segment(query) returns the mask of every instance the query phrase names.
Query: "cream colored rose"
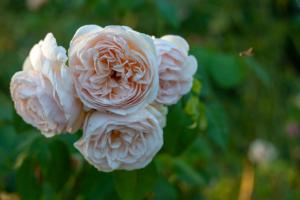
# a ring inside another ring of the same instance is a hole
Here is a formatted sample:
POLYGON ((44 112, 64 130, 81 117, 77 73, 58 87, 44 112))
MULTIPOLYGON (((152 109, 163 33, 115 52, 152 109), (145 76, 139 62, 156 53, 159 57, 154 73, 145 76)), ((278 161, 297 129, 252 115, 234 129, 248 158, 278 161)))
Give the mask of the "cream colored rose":
POLYGON ((196 71, 197 67, 197 62, 194 56, 188 55, 189 47, 186 41, 182 38, 178 36, 171 35, 167 35, 158 39, 154 39, 155 44, 159 59, 159 86, 160 84, 158 95, 156 100, 160 103, 167 105, 177 104, 176 103, 182 96, 190 91, 192 86, 193 76, 196 71))
POLYGON ((65 48, 57 46, 56 41, 52 34, 47 34, 44 40, 35 45, 31 50, 30 53, 23 66, 23 71, 16 73, 12 78, 10 85, 11 96, 14 102, 17 113, 28 123, 41 130, 41 131, 47 138, 62 132, 74 132, 81 126, 83 118, 82 105, 79 100, 75 98, 75 92, 72 83, 72 76, 65 64, 67 58, 65 48))
POLYGON ((136 32, 128 27, 122 26, 108 26, 104 28, 94 25, 87 25, 78 29, 73 38, 70 44, 69 55, 69 64, 72 69, 73 78, 77 94, 87 109, 95 109, 100 111, 104 110, 123 115, 134 112, 145 107, 156 98, 158 91, 158 69, 156 52, 153 41, 150 37, 144 34, 136 32))
POLYGON ((143 109, 133 114, 130 114, 125 116, 108 113, 102 113, 97 111, 93 112, 87 117, 84 125, 82 138, 75 143, 75 147, 81 152, 87 161, 101 171, 109 172, 118 169, 131 170, 145 167, 153 158, 163 145, 163 132, 155 115, 147 109, 143 109))

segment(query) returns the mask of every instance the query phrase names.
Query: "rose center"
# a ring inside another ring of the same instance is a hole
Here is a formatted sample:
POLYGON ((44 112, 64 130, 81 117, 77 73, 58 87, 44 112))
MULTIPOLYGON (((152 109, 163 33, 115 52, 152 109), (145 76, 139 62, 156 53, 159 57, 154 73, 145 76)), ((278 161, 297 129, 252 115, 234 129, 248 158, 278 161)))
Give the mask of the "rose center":
POLYGON ((117 72, 113 70, 111 70, 110 77, 112 79, 118 82, 119 81, 121 80, 121 75, 117 72))
POLYGON ((121 134, 121 132, 117 130, 113 130, 111 134, 111 139, 114 140, 117 138, 119 138, 121 134))

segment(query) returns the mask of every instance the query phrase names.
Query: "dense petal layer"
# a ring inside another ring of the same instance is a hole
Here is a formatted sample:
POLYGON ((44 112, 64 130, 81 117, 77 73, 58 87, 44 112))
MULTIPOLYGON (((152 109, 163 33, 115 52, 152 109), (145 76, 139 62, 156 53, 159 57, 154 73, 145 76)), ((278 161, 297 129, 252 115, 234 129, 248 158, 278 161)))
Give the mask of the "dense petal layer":
POLYGON ((145 107, 156 98, 158 91, 158 70, 156 52, 152 39, 146 35, 135 31, 128 27, 122 26, 109 26, 102 28, 95 25, 89 25, 80 28, 76 33, 70 44, 69 53, 69 64, 72 70, 73 79, 77 94, 87 109, 95 109, 100 111, 104 110, 123 115, 134 112, 145 107))
POLYGON ((159 39, 154 39, 154 41, 158 55, 159 65, 159 86, 160 84, 158 95, 156 101, 163 104, 167 105, 171 105, 176 103, 182 96, 190 91, 192 86, 193 76, 195 74, 197 67, 197 61, 194 56, 188 54, 189 46, 187 42, 182 38, 178 36, 171 35, 167 35, 159 39))

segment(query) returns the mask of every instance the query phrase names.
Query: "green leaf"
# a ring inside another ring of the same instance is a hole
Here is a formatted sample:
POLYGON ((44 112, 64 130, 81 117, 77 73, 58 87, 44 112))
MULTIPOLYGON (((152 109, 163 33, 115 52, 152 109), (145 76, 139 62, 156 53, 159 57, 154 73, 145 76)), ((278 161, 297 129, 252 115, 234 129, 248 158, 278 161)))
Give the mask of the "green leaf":
POLYGON ((219 53, 210 50, 202 49, 198 48, 196 52, 199 59, 199 62, 203 64, 207 71, 210 75, 214 82, 219 86, 225 89, 227 89, 235 87, 241 83, 241 82, 244 78, 244 70, 243 66, 241 62, 241 58, 229 54, 219 53))
POLYGON ((75 197, 86 200, 92 200, 113 199, 118 199, 118 195, 115 189, 115 187, 112 173, 104 173, 99 171, 89 164, 90 163, 85 162, 83 167, 79 174, 76 178, 74 183, 70 189, 72 191, 67 199, 75 199, 75 197))
POLYGON ((228 55, 223 54, 225 55, 219 54, 221 55, 216 55, 215 58, 212 58, 211 65, 212 66, 208 66, 208 69, 213 79, 220 87, 227 88, 231 88, 236 86, 243 80, 244 76, 241 66, 236 57, 228 55))
POLYGON ((271 80, 269 75, 255 59, 251 58, 245 58, 245 62, 248 67, 252 70, 253 70, 257 77, 261 80, 264 85, 264 86, 269 87, 271 86, 271 80))
POLYGON ((156 184, 155 188, 155 192, 154 199, 157 200, 173 200, 178 199, 177 197, 178 195, 176 190, 174 186, 170 184, 167 180, 162 177, 160 178, 159 178, 156 184))
POLYGON ((200 173, 195 170, 192 165, 185 160, 184 160, 182 156, 178 157, 173 157, 167 154, 162 154, 164 155, 159 155, 156 161, 159 168, 159 172, 164 174, 167 173, 172 172, 173 177, 177 178, 175 179, 181 181, 191 186, 200 186, 204 184, 204 180, 200 174, 200 173))
POLYGON ((13 108, 11 100, 5 95, 2 93, 0 93, 0 111, 1 109, 0 116, 0 121, 4 120, 7 121, 11 121, 13 118, 13 108))
POLYGON ((17 187, 17 191, 23 199, 30 200, 34 200, 39 199, 40 196, 42 191, 40 181, 38 175, 39 170, 38 169, 38 165, 31 157, 27 157, 24 161, 21 166, 17 171, 16 175, 17 183, 16 181, 17 187))
MULTIPOLYGON (((49 141, 40 134, 38 136, 31 141, 29 140, 29 145, 30 145, 29 149, 28 154, 35 158, 39 163, 40 166, 41 164, 42 174, 45 175, 47 174, 48 166, 49 168, 48 162, 51 155, 48 147, 48 143, 49 141)), ((25 145, 27 145, 26 142, 25 145)))
POLYGON ((115 179, 114 177, 116 190, 118 192, 119 196, 122 200, 132 200, 139 199, 136 197, 137 179, 137 171, 117 171, 119 172, 115 172, 115 179))
POLYGON ((174 160, 174 164, 175 172, 178 177, 181 181, 183 181, 192 186, 201 186, 205 184, 205 182, 201 175, 190 165, 183 160, 178 158, 174 160))
POLYGON ((221 105, 215 102, 210 102, 212 103, 207 104, 206 110, 207 112, 206 113, 208 121, 208 135, 212 140, 215 144, 217 144, 220 148, 224 150, 226 149, 228 133, 229 129, 227 119, 224 111, 221 105))
POLYGON ((2 170, 4 170, 2 171, 9 169, 14 163, 15 158, 16 156, 15 145, 18 138, 15 132, 13 127, 9 126, 0 126, 0 175, 2 170))
POLYGON ((176 12, 177 9, 176 8, 169 0, 157 0, 155 1, 158 8, 162 15, 169 24, 176 28, 177 27, 179 26, 179 19, 176 12))
POLYGON ((118 192, 119 196, 122 200, 137 200, 142 199, 153 190, 156 181, 158 176, 157 177, 157 172, 155 167, 153 163, 151 163, 151 164, 144 168, 139 170, 131 171, 120 171, 114 172, 114 178, 116 190, 118 192))
POLYGON ((13 115, 13 124, 15 128, 17 133, 20 134, 28 131, 32 131, 34 128, 35 130, 35 128, 31 126, 32 125, 26 123, 14 110, 13 115))
POLYGON ((182 104, 182 100, 175 105, 174 106, 170 106, 168 110, 167 121, 167 125, 164 129, 164 144, 163 149, 168 151, 168 153, 173 154, 173 155, 181 153, 184 149, 188 145, 190 141, 192 141, 195 134, 188 134, 191 133, 195 133, 195 130, 190 129, 187 127, 190 127, 193 122, 189 116, 184 112, 182 104), (177 148, 179 146, 182 148, 177 148))
POLYGON ((197 164, 197 162, 201 162, 202 163, 211 159, 213 155, 212 149, 211 148, 206 140, 205 141, 203 137, 198 137, 186 150, 183 154, 184 158, 193 163, 197 164))
POLYGON ((47 163, 48 164, 47 169, 47 180, 56 191, 61 190, 64 185, 67 181, 69 177, 71 174, 71 169, 70 156, 69 151, 66 145, 66 144, 61 141, 57 140, 55 140, 49 144, 49 148, 51 155, 47 163))

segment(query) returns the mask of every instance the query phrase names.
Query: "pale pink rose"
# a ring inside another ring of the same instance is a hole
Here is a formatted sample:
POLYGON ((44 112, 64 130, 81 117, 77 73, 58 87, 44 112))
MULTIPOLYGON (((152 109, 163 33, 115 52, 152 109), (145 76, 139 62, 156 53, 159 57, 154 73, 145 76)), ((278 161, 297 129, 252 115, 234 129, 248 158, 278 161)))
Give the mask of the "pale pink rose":
POLYGON ((176 104, 179 99, 185 94, 191 90, 193 79, 193 75, 195 74, 197 67, 197 61, 194 56, 188 55, 189 47, 188 43, 181 37, 172 35, 167 35, 158 39, 154 39, 154 41, 159 59, 159 86, 160 84, 158 95, 156 101, 163 104, 168 105, 176 104))
POLYGON ((67 58, 65 49, 63 47, 57 46, 56 41, 52 34, 47 34, 44 40, 41 41, 32 48, 23 66, 23 71, 17 72, 12 78, 10 85, 11 96, 14 102, 17 113, 28 123, 41 130, 41 131, 47 138, 62 132, 73 132, 82 126, 83 114, 82 105, 79 100, 75 98, 75 91, 72 85, 72 76, 65 64, 67 58))
POLYGON ((132 170, 145 167, 153 158, 163 145, 163 132, 158 120, 148 109, 143 109, 135 113, 126 115, 126 116, 114 114, 107 112, 105 113, 97 111, 91 112, 86 119, 83 130, 83 137, 75 143, 75 147, 81 152, 87 161, 101 171, 108 172, 119 169, 128 170, 132 170))
POLYGON ((100 111, 104 110, 123 115, 134 112, 145 107, 156 98, 158 91, 158 71, 156 51, 153 41, 149 36, 135 31, 128 27, 122 26, 109 26, 102 28, 95 25, 87 25, 78 29, 73 38, 70 44, 69 55, 69 65, 72 69, 74 82, 77 93, 84 105, 86 109, 95 109, 100 111))

